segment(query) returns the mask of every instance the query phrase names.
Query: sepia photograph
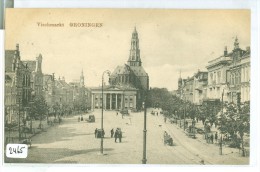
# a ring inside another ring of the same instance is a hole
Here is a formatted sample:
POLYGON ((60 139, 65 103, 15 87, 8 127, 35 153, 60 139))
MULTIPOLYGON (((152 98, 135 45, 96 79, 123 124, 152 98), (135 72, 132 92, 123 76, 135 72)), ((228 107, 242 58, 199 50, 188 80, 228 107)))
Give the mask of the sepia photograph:
POLYGON ((135 164, 174 165, 250 165, 250 124, 251 28, 251 11, 247 9, 119 9, 112 8, 96 9, 7 9, 5 15, 4 66, 4 127, 3 146, 12 146, 4 150, 3 158, 5 164, 135 164), (22 153, 26 149, 26 157, 14 158, 10 155, 22 153), (22 147, 12 147, 17 144, 26 146, 22 147))

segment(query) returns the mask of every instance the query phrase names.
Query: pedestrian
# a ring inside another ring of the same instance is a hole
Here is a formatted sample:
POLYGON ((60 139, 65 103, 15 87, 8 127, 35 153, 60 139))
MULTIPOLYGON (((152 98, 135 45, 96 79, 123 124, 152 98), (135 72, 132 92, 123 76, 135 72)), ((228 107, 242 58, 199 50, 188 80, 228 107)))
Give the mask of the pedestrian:
POLYGON ((118 134, 118 129, 116 129, 115 136, 115 142, 117 142, 118 134))
POLYGON ((122 131, 120 129, 118 133, 119 140, 120 144, 122 140, 122 131))
POLYGON ((157 111, 157 115, 158 117, 158 113, 157 111))
POLYGON ((195 125, 195 120, 193 118, 192 123, 193 128, 195 125))
POLYGON ((213 133, 211 133, 210 140, 211 138, 211 142, 213 145, 214 138, 213 133))
POLYGON ((116 116, 118 116, 118 112, 117 111, 116 116))
POLYGON ((97 138, 97 134, 98 130, 96 127, 95 132, 95 138, 97 138))
POLYGON ((83 121, 83 116, 81 116, 81 121, 83 121))
POLYGON ((216 131, 215 136, 215 142, 217 142, 218 138, 218 133, 216 131))
POLYGON ((111 134, 111 138, 113 138, 114 132, 113 127, 111 131, 110 130, 111 134))
POLYGON ((102 136, 100 137, 104 138, 105 132, 103 128, 102 132, 102 136))

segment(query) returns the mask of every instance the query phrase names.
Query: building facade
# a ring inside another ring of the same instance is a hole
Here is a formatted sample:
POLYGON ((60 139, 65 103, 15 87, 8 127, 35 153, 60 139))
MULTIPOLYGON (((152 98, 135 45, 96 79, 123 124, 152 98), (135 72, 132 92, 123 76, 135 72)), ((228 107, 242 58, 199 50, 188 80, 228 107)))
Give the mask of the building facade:
POLYGON ((230 66, 230 98, 231 102, 237 103, 238 101, 243 102, 250 100, 250 50, 249 46, 246 50, 244 50, 239 47, 239 43, 237 38, 236 37, 234 44, 234 48, 231 55, 232 60, 230 66), (243 100, 242 97, 242 93, 243 95, 243 100))
POLYGON ((208 72, 206 72, 198 71, 198 72, 194 74, 193 95, 193 103, 196 105, 202 105, 203 100, 207 97, 207 93, 208 77, 208 72))
MULTIPOLYGON (((103 104, 103 108, 107 110, 111 110, 134 109, 136 108, 137 89, 135 88, 130 88, 117 86, 107 85, 109 86, 104 86, 103 91, 104 99, 103 104)), ((102 107, 102 92, 100 92, 100 87, 96 88, 92 88, 91 90, 92 94, 92 109, 101 109, 102 107)))
POLYGON ((11 123, 19 124, 19 119, 24 118, 26 117, 26 113, 29 105, 29 103, 31 100, 31 94, 32 90, 30 81, 31 79, 31 72, 28 67, 28 65, 22 62, 20 55, 19 44, 17 44, 15 50, 6 50, 5 53, 5 101, 5 122, 10 124, 11 123))
POLYGON ((231 62, 232 60, 230 56, 231 56, 231 53, 228 53, 227 48, 228 47, 225 47, 223 55, 215 59, 208 62, 208 66, 206 66, 206 67, 208 71, 208 78, 207 97, 209 99, 222 99, 222 93, 223 95, 223 101, 230 101, 229 99, 230 95, 229 91, 230 67, 231 62))
POLYGON ((208 87, 207 92, 208 90, 207 97, 210 99, 217 99, 222 100, 222 93, 223 95, 223 102, 231 102, 235 103, 241 102, 245 102, 250 100, 250 47, 247 47, 245 51, 239 47, 239 43, 237 37, 236 37, 233 50, 229 54, 225 46, 224 54, 218 58, 211 61, 209 61, 209 65, 207 66, 208 72, 208 87))
POLYGON ((31 87, 33 91, 34 96, 43 96, 43 81, 42 64, 42 56, 40 53, 39 56, 37 56, 35 61, 31 61, 27 60, 23 61, 24 64, 28 66, 28 67, 31 72, 31 77, 30 83, 31 81, 31 87))

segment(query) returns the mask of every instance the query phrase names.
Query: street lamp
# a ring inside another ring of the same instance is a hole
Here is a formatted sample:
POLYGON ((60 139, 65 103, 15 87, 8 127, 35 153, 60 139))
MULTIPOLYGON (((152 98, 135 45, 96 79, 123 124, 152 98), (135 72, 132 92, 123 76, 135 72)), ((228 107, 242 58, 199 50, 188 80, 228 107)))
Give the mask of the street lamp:
POLYGON ((19 137, 19 142, 21 140, 21 136, 20 123, 20 108, 21 98, 17 99, 19 100, 19 104, 18 113, 18 123, 19 137))
POLYGON ((146 96, 145 94, 145 99, 143 103, 144 111, 144 122, 143 137, 143 155, 142 164, 146 164, 147 161, 146 156, 146 132, 147 134, 146 125, 146 116, 147 118, 146 112, 147 114, 146 109, 146 96))
POLYGON ((103 154, 103 135, 104 137, 103 132, 104 134, 103 127, 103 111, 104 107, 103 109, 104 105, 103 106, 104 102, 103 90, 104 84, 104 74, 107 73, 109 77, 111 72, 108 70, 107 70, 103 72, 102 77, 102 106, 101 121, 101 142, 100 153, 103 154))
MULTIPOLYGON (((222 155, 222 132, 220 131, 221 136, 220 137, 219 150, 219 154, 222 155)), ((224 88, 222 94, 222 100, 221 98, 222 103, 221 108, 221 114, 223 118, 223 100, 224 92, 224 88)), ((222 128, 222 121, 221 123, 221 130, 222 128)))

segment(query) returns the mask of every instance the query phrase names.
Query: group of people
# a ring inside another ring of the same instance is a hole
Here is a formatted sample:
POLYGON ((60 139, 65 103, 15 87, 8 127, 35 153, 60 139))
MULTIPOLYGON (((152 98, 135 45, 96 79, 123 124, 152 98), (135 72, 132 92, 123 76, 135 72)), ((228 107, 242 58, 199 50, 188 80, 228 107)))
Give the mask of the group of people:
MULTIPOLYGON (((120 143, 121 141, 122 143, 122 132, 120 128, 117 128, 115 132, 113 128, 110 130, 111 136, 111 138, 115 138, 115 141, 116 143, 118 138, 120 143)), ((105 133, 103 129, 103 131, 99 130, 96 128, 94 134, 95 134, 95 138, 99 138, 103 137, 104 138, 105 133)))
POLYGON ((83 116, 82 115, 78 117, 78 122, 83 121, 83 116))
POLYGON ((219 142, 218 141, 218 134, 216 131, 215 134, 211 133, 208 133, 204 136, 206 136, 205 140, 206 138, 207 143, 212 143, 213 144, 214 143, 214 139, 215 139, 215 143, 219 142))
POLYGON ((118 138, 120 143, 121 141, 122 143, 122 132, 120 128, 117 128, 115 132, 114 131, 113 127, 110 132, 111 132, 111 138, 115 137, 113 138, 115 138, 115 141, 116 143, 118 138))
POLYGON ((99 138, 103 137, 103 139, 105 134, 104 129, 102 130, 98 130, 96 127, 94 134, 95 134, 95 138, 99 138))

